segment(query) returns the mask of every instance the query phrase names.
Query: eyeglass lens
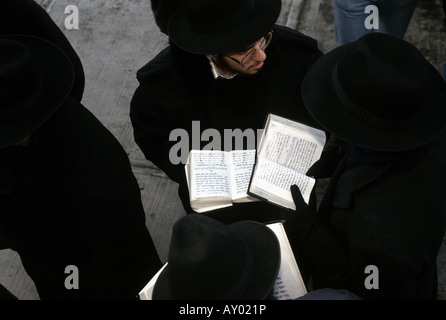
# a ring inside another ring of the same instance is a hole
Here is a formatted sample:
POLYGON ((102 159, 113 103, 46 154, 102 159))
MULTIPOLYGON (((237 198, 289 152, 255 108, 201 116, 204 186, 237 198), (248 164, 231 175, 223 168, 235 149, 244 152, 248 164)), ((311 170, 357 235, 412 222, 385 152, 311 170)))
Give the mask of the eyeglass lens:
POLYGON ((244 67, 250 62, 254 55, 259 49, 263 51, 265 50, 270 43, 272 38, 272 32, 270 31, 262 40, 260 44, 259 43, 259 48, 254 49, 247 53, 245 56, 241 61, 241 66, 244 67))

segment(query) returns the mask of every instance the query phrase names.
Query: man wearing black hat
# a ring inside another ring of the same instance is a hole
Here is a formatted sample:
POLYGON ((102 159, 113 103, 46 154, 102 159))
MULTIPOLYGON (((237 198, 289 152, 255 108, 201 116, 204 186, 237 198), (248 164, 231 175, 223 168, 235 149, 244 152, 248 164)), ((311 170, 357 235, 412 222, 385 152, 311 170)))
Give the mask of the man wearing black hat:
POLYGON ((317 213, 313 212, 303 201, 298 189, 292 188, 297 210, 295 215, 284 223, 293 248, 304 251, 300 258, 313 265, 313 282, 315 288, 346 288, 366 299, 435 299, 437 295, 437 275, 436 260, 446 227, 446 170, 446 88, 442 77, 414 46, 398 38, 381 33, 372 33, 328 53, 315 64, 306 75, 302 88, 304 102, 309 111, 324 128, 351 144, 351 148, 334 173, 317 213))
MULTIPOLYGON (((274 299, 273 288, 276 282, 282 263, 288 263, 281 260, 281 246, 275 233, 265 224, 253 221, 240 221, 232 224, 226 225, 216 220, 200 214, 191 214, 183 217, 176 222, 173 227, 170 245, 168 261, 153 279, 154 283, 153 288, 147 288, 145 298, 155 300, 255 300, 274 299)), ((357 296, 346 290, 338 290, 326 288, 307 293, 296 299, 301 300, 358 300, 357 296)))
POLYGON ((0 37, 0 241, 0 249, 9 248, 19 253, 25 269, 34 282, 41 299, 132 299, 159 268, 161 264, 150 235, 145 225, 145 216, 140 196, 140 190, 133 174, 126 154, 121 145, 101 123, 75 99, 69 95, 73 85, 74 71, 70 60, 64 52, 53 44, 41 38, 27 35, 11 35, 0 37), (70 274, 65 271, 68 266, 70 270, 78 270, 71 280, 76 286, 65 285, 70 274))
POLYGON ((174 224, 167 265, 158 276, 153 291, 152 300, 190 300, 194 299, 205 300, 257 300, 266 299, 271 292, 279 270, 281 258, 279 241, 273 231, 263 224, 253 221, 241 221, 233 224, 227 225, 200 214, 190 214, 180 219, 174 224))
MULTIPOLYGON (((307 112, 301 100, 300 88, 303 77, 308 69, 321 55, 315 40, 289 28, 275 25, 281 9, 281 0, 180 0, 180 7, 170 19, 168 29, 171 45, 137 72, 137 77, 140 83, 131 102, 131 117, 136 142, 147 158, 162 170, 174 181, 179 183, 179 193, 187 212, 191 212, 184 170, 184 163, 173 163, 169 156, 171 148, 179 141, 170 141, 170 133, 176 129, 185 129, 189 136, 189 147, 199 144, 201 149, 210 141, 193 141, 192 122, 199 123, 201 133, 207 129, 219 130, 220 137, 224 138, 224 130, 257 130, 263 128, 267 113, 274 113, 309 125, 318 126, 307 112)), ((231 208, 211 212, 227 222, 249 219, 263 220, 280 219, 283 213, 279 208, 265 203, 234 204, 231 208)), ((221 147, 228 142, 221 140, 221 147)))

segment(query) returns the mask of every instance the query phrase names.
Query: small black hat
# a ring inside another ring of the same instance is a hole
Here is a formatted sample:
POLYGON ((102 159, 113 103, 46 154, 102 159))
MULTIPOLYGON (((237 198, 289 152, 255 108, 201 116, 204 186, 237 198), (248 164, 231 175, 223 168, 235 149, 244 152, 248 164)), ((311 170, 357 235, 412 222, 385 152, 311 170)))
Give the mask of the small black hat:
POLYGON ((416 148, 429 142, 442 132, 446 125, 446 85, 440 74, 424 57, 419 50, 407 41, 382 33, 377 32, 365 35, 354 42, 339 47, 326 54, 313 65, 305 76, 302 87, 303 100, 310 114, 325 128, 351 144, 378 151, 402 151, 416 148))
POLYGON ((69 59, 63 51, 48 41, 37 37, 25 35, 9 35, 0 37, 0 149, 13 145, 25 138, 46 122, 64 101, 70 92, 74 79, 73 67, 69 59))
POLYGON ((254 43, 264 36, 272 27, 278 19, 281 9, 281 0, 180 0, 180 7, 169 20, 168 31, 169 36, 174 43, 181 48, 186 51, 197 54, 218 54, 232 52, 242 49, 254 43))
POLYGON ((278 240, 274 233, 265 225, 252 221, 243 221, 228 225, 200 214, 189 214, 177 221, 174 226, 168 259, 168 264, 159 276, 155 284, 152 299, 157 300, 174 300, 197 299, 203 300, 252 299, 265 299, 270 292, 275 282, 280 265, 280 248, 278 240))

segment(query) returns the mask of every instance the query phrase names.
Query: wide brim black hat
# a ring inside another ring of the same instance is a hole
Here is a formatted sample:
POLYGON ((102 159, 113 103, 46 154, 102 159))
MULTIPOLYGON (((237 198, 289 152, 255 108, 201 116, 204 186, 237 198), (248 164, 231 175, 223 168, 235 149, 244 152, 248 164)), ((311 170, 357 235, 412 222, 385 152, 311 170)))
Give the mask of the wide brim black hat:
POLYGON ((301 90, 304 103, 309 112, 320 125, 349 143, 368 149, 380 151, 401 151, 413 149, 426 144, 443 132, 446 124, 446 88, 444 80, 436 69, 423 57, 416 47, 406 41, 379 32, 368 34, 351 43, 335 48, 317 61, 306 74, 301 90), (405 113, 404 109, 419 107, 419 111, 408 112, 407 119, 400 119, 391 111, 393 104, 398 104, 400 97, 403 102, 399 110, 405 113), (397 67, 387 63, 387 59, 395 61, 407 68, 408 75, 415 67, 419 69, 408 77, 395 76, 397 67), (339 82, 351 82, 351 87, 362 89, 353 99, 339 88, 339 82), (356 74, 356 79, 336 79, 341 63, 348 69, 345 73, 356 74), (410 85, 422 83, 424 88, 417 94, 411 94, 410 85), (386 106, 389 112, 379 110, 381 114, 377 116, 372 113, 381 105, 386 106), (355 63, 362 66, 371 73, 365 74, 353 67, 355 63), (382 94, 383 88, 389 86, 389 95, 382 94), (366 110, 356 106, 367 105, 366 110), (358 60, 353 62, 348 60, 358 60))
MULTIPOLYGON (((210 297, 203 297, 198 299, 213 299, 256 300, 263 300, 270 294, 277 277, 280 266, 281 259, 280 246, 277 238, 273 231, 264 225, 254 221, 243 221, 228 225, 243 241, 252 256, 252 271, 247 278, 248 283, 242 290, 234 289, 232 293, 225 295, 220 298, 210 297)), ((169 284, 169 273, 175 272, 169 262, 157 279, 154 288, 152 296, 152 300, 178 300, 185 299, 184 297, 178 297, 173 291, 169 284)), ((218 276, 224 280, 232 270, 226 270, 218 276)), ((196 287, 209 285, 206 283, 196 283, 196 287)), ((191 290, 196 288, 184 288, 184 290, 191 290)), ((198 214, 195 218, 201 219, 198 214)), ((195 299, 195 298, 186 297, 186 299, 195 299)), ((190 218, 186 215, 186 219, 190 218)), ((219 252, 214 253, 219 255, 219 252)))
POLYGON ((210 1, 204 0, 183 1, 178 9, 171 18, 168 25, 168 34, 171 40, 179 47, 189 52, 197 54, 219 54, 233 52, 243 49, 259 40, 271 29, 278 19, 281 9, 281 0, 212 0, 210 1), (227 11, 233 8, 232 12, 227 11))
MULTIPOLYGON (((40 94, 26 111, 14 117, 10 117, 6 120, 1 118, 0 125, 0 149, 5 148, 19 142, 30 135, 47 121, 62 104, 70 93, 74 80, 74 74, 73 67, 68 57, 60 48, 46 40, 38 37, 26 35, 5 35, 0 38, 14 41, 26 47, 30 52, 41 78, 41 87, 40 94)), ((20 93, 20 86, 14 89, 19 97, 20 93)))

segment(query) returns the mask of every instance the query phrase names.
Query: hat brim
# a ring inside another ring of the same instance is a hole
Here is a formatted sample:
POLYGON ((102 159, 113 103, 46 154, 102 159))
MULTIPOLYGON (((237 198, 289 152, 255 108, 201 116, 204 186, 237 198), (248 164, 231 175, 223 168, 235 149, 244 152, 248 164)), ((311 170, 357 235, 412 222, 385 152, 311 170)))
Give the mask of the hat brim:
MULTIPOLYGON (((348 143, 365 148, 380 151, 403 151, 413 149, 426 144, 432 140, 444 130, 446 122, 446 108, 445 83, 441 76, 433 66, 429 64, 430 72, 430 81, 423 103, 424 107, 418 118, 409 126, 404 128, 390 127, 385 129, 371 126, 349 115, 345 107, 337 95, 332 83, 332 73, 339 60, 353 47, 354 43, 350 43, 332 50, 317 61, 307 73, 304 78, 301 90, 303 101, 308 111, 319 124, 348 143)), ((370 95, 374 94, 371 90, 370 95)))
POLYGON ((199 33, 194 30, 189 23, 181 7, 174 13, 169 22, 168 27, 168 33, 171 40, 179 47, 189 52, 197 54, 220 54, 232 52, 245 48, 246 46, 254 43, 264 36, 275 24, 279 16, 281 9, 281 0, 255 0, 255 9, 249 18, 241 25, 235 28, 219 33, 199 33))
MULTIPOLYGON (((245 242, 253 255, 254 263, 254 268, 250 283, 244 294, 240 297, 234 297, 235 300, 262 300, 266 298, 271 291, 276 279, 280 266, 280 245, 274 232, 264 225, 254 221, 243 221, 229 225, 245 242)), ((153 300, 176 300, 168 284, 169 263, 167 265, 160 274, 155 284, 152 296, 153 300)))
POLYGON ((31 134, 49 119, 65 100, 71 90, 74 80, 74 70, 69 58, 61 49, 46 40, 37 37, 25 35, 6 35, 1 37, 3 38, 16 41, 27 47, 34 59, 43 81, 43 92, 40 98, 32 108, 29 113, 25 114, 21 118, 10 121, 0 126, 0 149, 16 144, 31 134))

